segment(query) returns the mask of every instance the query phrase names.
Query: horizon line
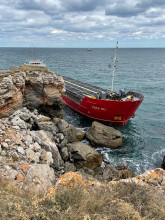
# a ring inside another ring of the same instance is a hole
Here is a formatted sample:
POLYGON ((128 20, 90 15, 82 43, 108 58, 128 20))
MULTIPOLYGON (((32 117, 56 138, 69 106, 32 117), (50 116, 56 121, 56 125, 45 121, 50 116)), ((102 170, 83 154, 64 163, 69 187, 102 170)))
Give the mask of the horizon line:
MULTIPOLYGON (((116 47, 41 47, 39 46, 35 47, 19 46, 0 46, 0 48, 36 48, 34 49, 40 48, 45 49, 43 48, 52 49, 112 49, 116 47)), ((118 47, 118 49, 165 49, 165 47, 118 47)))

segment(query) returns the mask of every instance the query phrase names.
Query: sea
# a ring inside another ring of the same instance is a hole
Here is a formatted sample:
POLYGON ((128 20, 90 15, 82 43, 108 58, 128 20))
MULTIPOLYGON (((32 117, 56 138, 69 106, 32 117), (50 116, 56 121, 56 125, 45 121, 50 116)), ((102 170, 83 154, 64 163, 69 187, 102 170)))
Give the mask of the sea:
MULTIPOLYGON (((118 149, 97 148, 98 151, 105 154, 110 163, 114 165, 125 164, 137 174, 143 173, 147 170, 157 168, 161 166, 165 152, 165 49, 147 48, 117 48, 117 56, 118 60, 115 73, 114 84, 114 89, 117 93, 122 88, 126 89, 126 91, 132 90, 141 93, 146 97, 136 112, 135 118, 129 120, 128 124, 122 127, 114 126, 113 127, 121 131, 123 135, 123 146, 118 149)), ((111 89, 112 77, 112 70, 108 64, 112 64, 115 51, 114 48, 92 48, 92 51, 87 51, 87 48, 4 48, 0 48, 0 70, 8 69, 28 62, 32 59, 40 59, 44 61, 49 69, 54 72, 62 75, 71 77, 82 81, 88 83, 108 89, 111 89)), ((92 122, 84 117, 74 112, 66 107, 63 112, 64 114, 64 119, 75 126, 79 129, 86 130, 91 126, 92 122)))

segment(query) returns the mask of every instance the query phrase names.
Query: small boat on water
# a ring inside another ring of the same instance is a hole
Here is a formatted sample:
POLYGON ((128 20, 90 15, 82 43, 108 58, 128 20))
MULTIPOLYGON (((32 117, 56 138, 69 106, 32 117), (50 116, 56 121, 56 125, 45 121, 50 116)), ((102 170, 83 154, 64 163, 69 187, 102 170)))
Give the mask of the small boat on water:
POLYGON ((46 63, 45 65, 43 61, 38 59, 33 59, 35 60, 31 60, 27 63, 25 63, 25 65, 29 65, 38 66, 46 67, 46 63))
POLYGON ((87 51, 92 51, 92 49, 88 48, 87 51))
POLYGON ((95 86, 64 76, 63 76, 66 86, 66 92, 63 97, 63 99, 66 103, 68 107, 88 118, 104 123, 108 124, 125 125, 131 117, 135 117, 135 113, 139 106, 143 102, 144 96, 138 92, 130 91, 126 92, 123 88, 117 93, 113 91, 114 78, 114 74, 117 62, 116 51, 118 47, 118 41, 115 50, 115 55, 113 59, 113 68, 112 87, 112 91, 108 90, 95 86))

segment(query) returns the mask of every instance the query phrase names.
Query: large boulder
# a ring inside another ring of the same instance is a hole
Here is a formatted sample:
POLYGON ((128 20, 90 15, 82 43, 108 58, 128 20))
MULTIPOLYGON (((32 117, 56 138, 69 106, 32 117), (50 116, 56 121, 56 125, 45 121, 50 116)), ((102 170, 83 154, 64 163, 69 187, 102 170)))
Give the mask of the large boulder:
POLYGON ((70 154, 71 159, 78 168, 82 167, 86 167, 90 169, 94 169, 101 166, 102 160, 102 155, 88 145, 80 142, 73 142, 75 143, 68 144, 66 145, 70 154))
POLYGON ((102 124, 98 122, 94 121, 92 124, 92 126, 87 130, 86 135, 87 139, 90 141, 93 146, 105 147, 110 148, 117 148, 122 146, 122 135, 120 131, 116 130, 113 128, 102 124))

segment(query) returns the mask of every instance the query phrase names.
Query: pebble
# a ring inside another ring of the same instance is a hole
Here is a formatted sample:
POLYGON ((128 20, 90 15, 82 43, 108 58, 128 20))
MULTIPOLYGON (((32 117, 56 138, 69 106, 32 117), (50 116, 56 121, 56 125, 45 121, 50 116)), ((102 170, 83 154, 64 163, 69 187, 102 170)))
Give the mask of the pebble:
POLYGON ((19 156, 16 152, 13 152, 12 156, 14 160, 18 160, 19 156))
POLYGON ((17 151, 22 154, 24 155, 25 154, 25 150, 21 147, 18 147, 17 151))
POLYGON ((9 149, 9 145, 5 142, 3 142, 1 143, 3 148, 8 149, 9 149))
POLYGON ((58 133, 58 136, 60 140, 63 140, 64 139, 64 135, 62 133, 58 133))
POLYGON ((13 129, 20 131, 21 130, 19 126, 12 126, 13 129))
POLYGON ((5 139, 6 144, 7 143, 12 141, 9 139, 5 139))
POLYGON ((27 148, 26 153, 27 158, 34 162, 38 162, 38 159, 35 154, 33 150, 29 149, 28 150, 27 148))
POLYGON ((35 151, 39 151, 41 148, 41 147, 36 141, 34 144, 34 149, 35 151))
POLYGON ((8 153, 4 150, 2 150, 1 155, 2 156, 6 156, 7 154, 8 153))
POLYGON ((32 136, 31 135, 27 135, 26 138, 27 143, 31 144, 32 142, 32 136))
POLYGON ((52 152, 51 154, 51 152, 47 152, 47 163, 49 164, 53 164, 52 152))
POLYGON ((6 128, 3 124, 1 127, 2 130, 5 130, 6 128))
POLYGON ((35 162, 38 162, 39 164, 40 158, 40 154, 41 153, 37 152, 35 154, 35 162))
POLYGON ((6 133, 6 132, 2 130, 1 132, 0 130, 0 134, 3 135, 6 133))

